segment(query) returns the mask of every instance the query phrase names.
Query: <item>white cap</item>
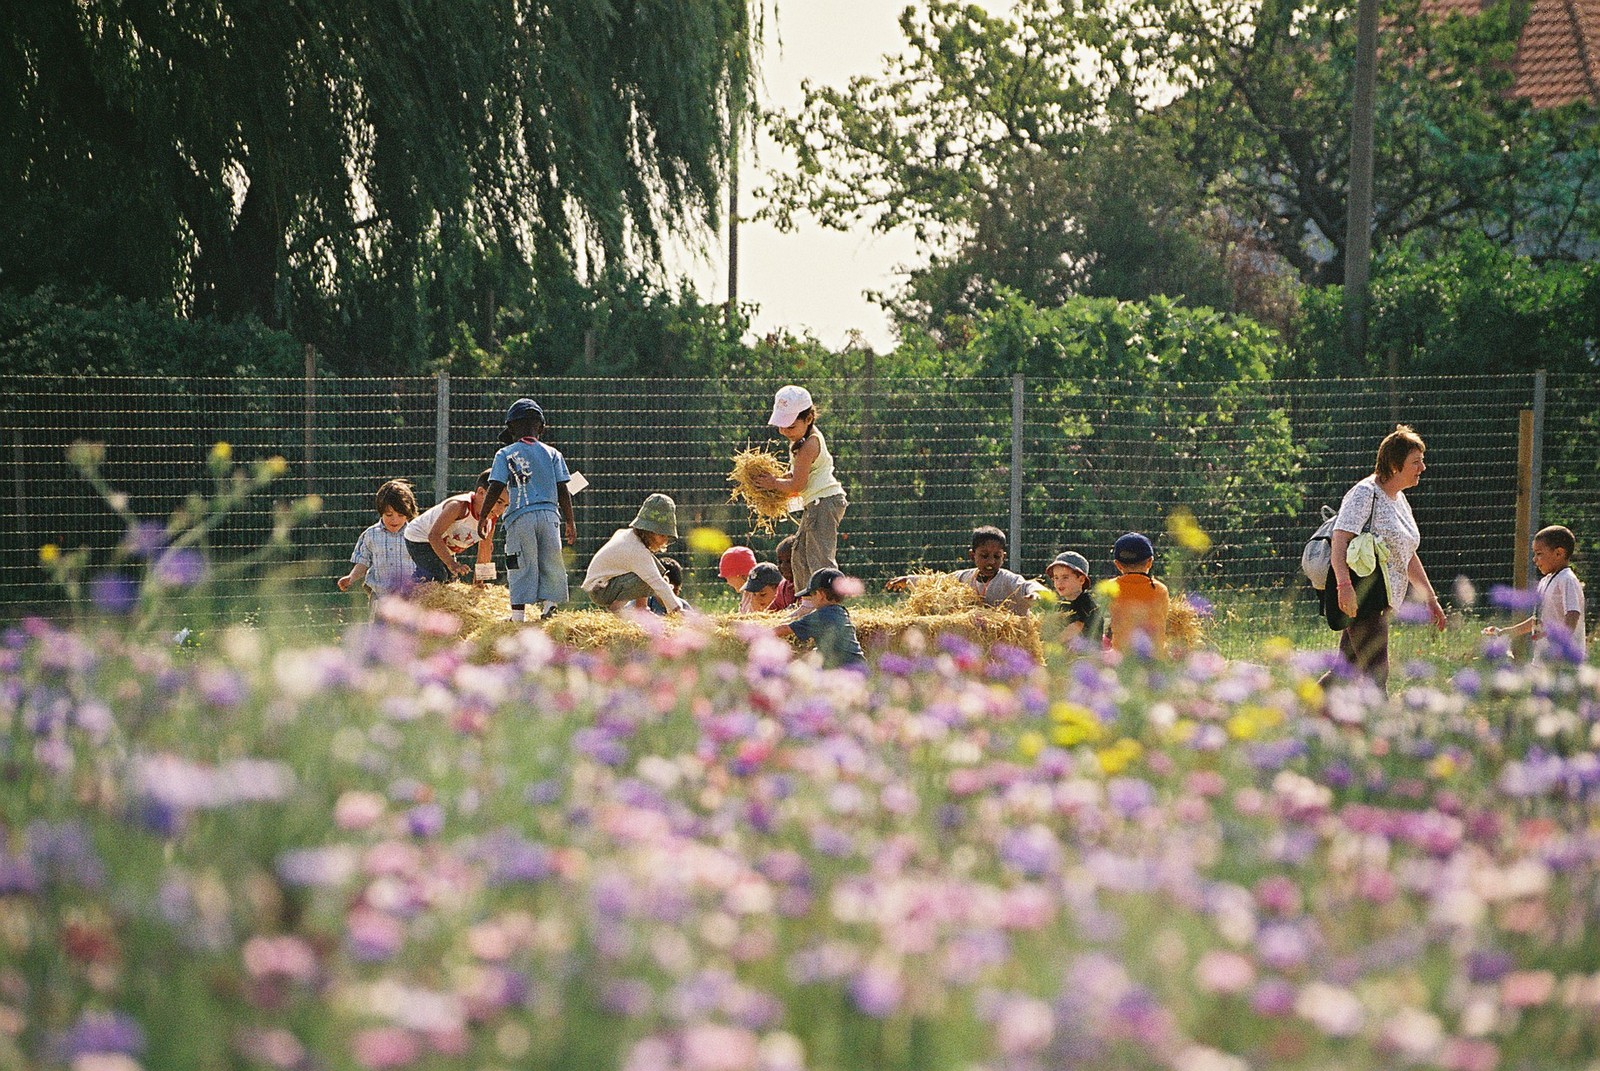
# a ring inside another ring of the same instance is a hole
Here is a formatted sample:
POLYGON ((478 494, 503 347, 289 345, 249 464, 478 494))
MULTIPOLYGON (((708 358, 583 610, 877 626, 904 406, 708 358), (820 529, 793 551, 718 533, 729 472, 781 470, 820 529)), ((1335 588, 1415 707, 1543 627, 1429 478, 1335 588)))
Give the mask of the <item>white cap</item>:
POLYGON ((793 424, 800 414, 813 406, 812 397, 806 388, 794 385, 786 385, 776 392, 773 410, 768 422, 772 426, 782 428, 793 424))

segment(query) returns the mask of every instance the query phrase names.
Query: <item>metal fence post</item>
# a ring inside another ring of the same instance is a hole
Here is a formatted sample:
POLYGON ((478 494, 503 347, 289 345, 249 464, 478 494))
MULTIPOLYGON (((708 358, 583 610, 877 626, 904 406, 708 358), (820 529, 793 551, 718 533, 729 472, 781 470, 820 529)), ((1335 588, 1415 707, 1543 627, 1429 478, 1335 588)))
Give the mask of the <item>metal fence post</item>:
POLYGON ((1011 435, 1009 557, 1013 570, 1023 572, 1022 521, 1023 418, 1024 380, 1022 373, 1014 373, 1011 379, 1011 435))
POLYGON ((450 375, 446 372, 438 372, 436 378, 435 490, 435 501, 443 501, 449 494, 450 398, 450 375))
POLYGON ((305 489, 307 496, 315 493, 314 471, 316 435, 316 389, 317 359, 314 345, 307 343, 304 348, 303 444, 303 462, 305 489))
POLYGON ((1530 533, 1537 533, 1541 528, 1541 495, 1543 436, 1546 408, 1546 387, 1547 375, 1545 370, 1541 369, 1535 373, 1534 389, 1532 443, 1529 499, 1530 533))

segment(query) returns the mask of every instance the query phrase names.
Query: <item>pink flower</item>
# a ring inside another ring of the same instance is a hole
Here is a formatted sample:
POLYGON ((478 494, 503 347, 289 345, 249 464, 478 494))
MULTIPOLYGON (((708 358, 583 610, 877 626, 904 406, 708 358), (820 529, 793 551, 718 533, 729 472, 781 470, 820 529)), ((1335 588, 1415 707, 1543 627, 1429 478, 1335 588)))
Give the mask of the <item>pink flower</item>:
POLYGON ((336 802, 334 810, 334 820, 339 829, 346 831, 359 831, 370 827, 383 815, 387 805, 383 796, 378 793, 352 790, 342 793, 336 802))
POLYGON ((1007 1057, 1016 1058, 1042 1051, 1051 1042, 1054 1031, 1054 1017, 1051 1007, 1042 1000, 1020 997, 1006 1000, 997 1015, 994 1028, 997 1048, 1007 1057))
POLYGON ((242 951, 242 956, 247 973, 255 979, 279 977, 298 982, 308 982, 315 976, 318 964, 316 954, 308 943, 297 937, 284 935, 275 937, 256 936, 247 941, 242 951))
POLYGON ((1209 992, 1226 995, 1242 993, 1253 986, 1256 978, 1256 971, 1252 962, 1246 957, 1238 953, 1224 950, 1212 950, 1205 953, 1196 964, 1194 971, 1196 982, 1203 989, 1209 992))
POLYGON ((1551 971, 1518 971, 1507 975, 1501 982, 1501 1002, 1508 1007, 1519 1008, 1532 1007, 1547 1002, 1555 994, 1556 978, 1551 971))
POLYGON ((680 1068, 684 1071, 755 1071, 758 1058, 758 1038, 748 1030, 710 1023, 700 1023, 687 1028, 682 1039, 680 1068))
POLYGON ((421 1046, 411 1032, 393 1026, 367 1029, 356 1034, 352 1041, 352 1050, 355 1060, 360 1066, 376 1071, 405 1067, 415 1062, 420 1056, 421 1046))

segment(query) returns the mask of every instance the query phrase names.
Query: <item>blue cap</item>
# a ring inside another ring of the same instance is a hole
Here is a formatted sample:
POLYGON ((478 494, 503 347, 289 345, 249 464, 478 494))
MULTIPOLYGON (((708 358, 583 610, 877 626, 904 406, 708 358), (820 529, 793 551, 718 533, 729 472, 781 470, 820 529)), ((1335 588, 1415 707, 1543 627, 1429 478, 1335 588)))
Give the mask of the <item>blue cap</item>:
POLYGON ((1126 565, 1135 565, 1154 558, 1154 547, 1149 538, 1139 533, 1131 532, 1123 535, 1116 540, 1113 549, 1113 560, 1126 565))
POLYGON ((1062 565, 1075 570, 1087 577, 1091 574, 1089 563, 1085 556, 1075 551, 1064 551, 1055 557, 1045 571, 1047 576, 1053 566, 1062 565))
POLYGON ((783 577, 780 569, 776 564, 764 562, 756 564, 748 575, 746 581, 741 590, 747 593, 752 593, 760 591, 768 587, 776 587, 782 583, 783 577))
POLYGON ((825 567, 817 570, 813 573, 807 586, 801 591, 797 592, 797 597, 810 595, 819 592, 824 592, 831 598, 836 599, 840 597, 835 587, 837 581, 844 579, 844 574, 836 568, 825 567))
POLYGON ((537 402, 528 398, 518 398, 508 409, 505 420, 506 424, 531 416, 539 418, 542 423, 545 418, 542 409, 537 402))

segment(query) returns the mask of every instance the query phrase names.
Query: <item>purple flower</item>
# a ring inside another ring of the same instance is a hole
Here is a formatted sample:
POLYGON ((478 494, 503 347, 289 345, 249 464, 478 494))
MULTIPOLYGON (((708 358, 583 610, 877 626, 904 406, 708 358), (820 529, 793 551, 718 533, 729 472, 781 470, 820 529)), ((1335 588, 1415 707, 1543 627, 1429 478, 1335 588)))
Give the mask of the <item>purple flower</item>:
POLYGON ((138 602, 139 588, 137 581, 127 573, 119 570, 112 570, 97 574, 89 583, 89 592, 92 604, 101 612, 114 615, 123 615, 132 611, 138 602))
POLYGON ((290 850, 279 856, 276 866, 279 879, 289 886, 313 886, 334 887, 342 884, 355 873, 356 861, 354 850, 346 846, 328 846, 330 847, 290 850))
POLYGON ((1531 589, 1519 589, 1508 585, 1500 584, 1492 587, 1489 602, 1495 607, 1517 613, 1530 613, 1537 607, 1539 600, 1538 591, 1531 589))
POLYGON ((201 580, 205 573, 206 567, 205 559, 197 549, 184 547, 164 551, 151 565, 151 573, 155 582, 164 586, 177 587, 191 586, 201 580))
POLYGON ((443 810, 439 805, 430 803, 419 805, 410 809, 405 815, 406 829, 410 835, 419 838, 430 838, 438 835, 443 828, 445 817, 443 810))
POLYGON ((105 867, 90 841, 86 827, 79 821, 52 823, 40 820, 29 824, 25 837, 27 850, 35 865, 55 883, 75 885, 90 889, 98 888, 104 881, 105 867))
POLYGON ((852 1000, 858 1010, 873 1018, 884 1019, 894 1014, 898 1009, 904 996, 903 982, 897 972, 879 966, 869 965, 852 976, 848 984, 848 989, 852 1000))
POLYGON ((1214 606, 1210 601, 1194 593, 1188 593, 1184 597, 1190 608, 1199 618, 1208 619, 1214 617, 1214 606))
POLYGON ((25 857, 12 855, 0 845, 0 896, 19 894, 30 895, 38 892, 41 884, 38 875, 29 859, 25 857))
POLYGON ((141 520, 131 523, 123 540, 122 549, 131 556, 147 560, 153 558, 163 550, 167 543, 167 526, 161 522, 150 520, 141 520))
POLYGON ((1001 841, 998 851, 1001 861, 1028 877, 1037 877, 1050 873, 1060 862, 1061 846, 1052 832, 1043 825, 1038 823, 1019 829, 1008 830, 1001 841))
POLYGON ((111 1053, 138 1055, 146 1048, 146 1039, 143 1029, 136 1020, 122 1013, 113 1011, 104 1013, 86 1011, 60 1041, 65 1062, 71 1062, 85 1055, 111 1053))
POLYGON ((1117 777, 1109 780, 1106 784, 1107 798, 1113 808, 1125 817, 1132 817, 1153 805, 1156 800, 1155 790, 1149 783, 1139 778, 1127 777, 1117 777))
POLYGON ((1498 982, 1514 968, 1515 962, 1512 956, 1505 951, 1494 949, 1479 949, 1468 953, 1465 963, 1468 980, 1476 984, 1489 984, 1498 982))
POLYGON ((1431 621, 1432 615, 1429 607, 1425 604, 1413 601, 1405 601, 1395 612, 1395 619, 1401 623, 1413 625, 1425 624, 1431 621))
POLYGON ((1295 990, 1285 979, 1273 977, 1262 980, 1257 986, 1251 997, 1252 1010, 1265 1017, 1285 1017, 1293 1011, 1295 1003, 1295 990))

